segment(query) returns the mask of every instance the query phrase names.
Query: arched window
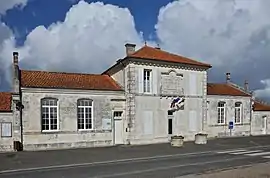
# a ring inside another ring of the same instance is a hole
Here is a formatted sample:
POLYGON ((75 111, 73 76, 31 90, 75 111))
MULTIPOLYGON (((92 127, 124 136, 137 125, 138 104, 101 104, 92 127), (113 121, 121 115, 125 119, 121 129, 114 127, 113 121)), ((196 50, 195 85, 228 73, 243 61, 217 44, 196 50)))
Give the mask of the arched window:
POLYGON ((93 129, 93 101, 90 99, 79 99, 77 105, 78 123, 78 130, 89 130, 93 129))
POLYGON ((217 106, 218 112, 218 121, 217 119, 218 124, 225 124, 225 102, 220 101, 219 103, 218 101, 218 108, 217 106))
POLYGON ((42 131, 53 131, 58 130, 58 125, 59 121, 58 114, 58 100, 55 98, 44 98, 42 99, 41 100, 41 121, 42 119, 41 127, 42 131))
POLYGON ((236 125, 237 123, 241 123, 242 121, 242 103, 240 102, 236 102, 235 105, 235 121, 236 125))

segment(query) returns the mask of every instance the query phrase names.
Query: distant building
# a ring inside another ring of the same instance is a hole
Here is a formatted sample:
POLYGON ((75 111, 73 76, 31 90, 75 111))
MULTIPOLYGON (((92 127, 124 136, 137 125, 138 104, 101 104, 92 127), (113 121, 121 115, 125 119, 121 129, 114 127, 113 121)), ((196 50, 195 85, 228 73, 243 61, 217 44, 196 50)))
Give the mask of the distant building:
POLYGON ((11 93, 0 93, 0 151, 11 151, 19 145, 23 145, 24 150, 34 150, 106 146, 122 144, 146 144, 168 142, 172 135, 183 135, 187 141, 193 140, 196 133, 206 132, 210 137, 239 136, 255 134, 270 134, 270 106, 255 101, 248 89, 244 89, 232 83, 228 73, 226 82, 221 84, 213 84, 207 83, 207 70, 212 66, 184 57, 169 53, 158 48, 145 46, 135 52, 135 44, 126 44, 126 57, 117 61, 114 65, 101 74, 87 74, 39 71, 29 71, 18 68, 18 52, 13 52, 13 88, 11 93), (229 129, 229 122, 233 122, 233 130, 229 129))

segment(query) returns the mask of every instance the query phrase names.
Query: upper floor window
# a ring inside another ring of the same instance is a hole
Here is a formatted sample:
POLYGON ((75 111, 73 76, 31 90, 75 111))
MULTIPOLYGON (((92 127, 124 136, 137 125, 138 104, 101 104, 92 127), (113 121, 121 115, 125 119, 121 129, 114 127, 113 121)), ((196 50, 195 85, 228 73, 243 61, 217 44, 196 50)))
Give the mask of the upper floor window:
POLYGON ((218 108, 218 121, 217 119, 218 124, 225 124, 225 102, 219 102, 218 105, 217 110, 218 108))
POLYGON ((151 91, 151 75, 152 71, 148 69, 144 69, 143 76, 143 89, 144 93, 150 93, 151 91))
POLYGON ((242 119, 242 103, 240 102, 236 102, 235 105, 235 123, 241 123, 242 119))
POLYGON ((78 129, 81 130, 89 130, 93 129, 93 101, 90 99, 79 99, 77 105, 78 121, 78 129))
POLYGON ((58 130, 58 124, 59 120, 58 115, 58 100, 54 98, 43 98, 41 101, 41 116, 42 124, 41 122, 42 130, 43 131, 53 131, 58 130))

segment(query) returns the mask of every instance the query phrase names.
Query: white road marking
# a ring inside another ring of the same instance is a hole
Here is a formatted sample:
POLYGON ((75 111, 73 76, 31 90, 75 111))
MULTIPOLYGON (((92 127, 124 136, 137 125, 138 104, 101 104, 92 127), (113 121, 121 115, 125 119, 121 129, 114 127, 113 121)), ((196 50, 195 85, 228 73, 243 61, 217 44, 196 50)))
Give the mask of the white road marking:
POLYGON ((263 156, 263 158, 270 159, 270 156, 263 156))
MULTIPOLYGON (((193 156, 204 154, 215 154, 218 152, 216 151, 207 151, 203 152, 196 152, 177 154, 167 155, 163 155, 148 157, 142 157, 134 158, 122 159, 105 161, 95 162, 82 163, 74 164, 69 164, 55 165, 36 167, 26 168, 16 169, 12 169, 0 171, 0 174, 4 174, 20 172, 34 171, 43 170, 62 169, 69 168, 73 168, 87 166, 92 166, 101 164, 105 164, 120 163, 133 161, 133 162, 154 160, 157 159, 174 157, 179 156, 190 156, 195 155, 193 156)), ((246 147, 246 149, 266 148, 270 147, 270 145, 266 145, 262 146, 258 146, 250 147, 246 147)), ((218 151, 221 152, 236 151, 228 149, 226 150, 222 150, 218 151)))
POLYGON ((222 154, 231 153, 235 152, 248 151, 244 149, 238 149, 236 150, 222 151, 217 152, 217 153, 222 154))
POLYGON ((230 154, 237 155, 246 154, 251 153, 255 153, 263 151, 261 150, 253 150, 249 151, 243 151, 230 153, 230 154))
POLYGON ((266 155, 270 154, 270 152, 262 152, 258 153, 246 154, 248 156, 259 156, 266 155))
POLYGON ((226 159, 222 159, 213 161, 209 161, 197 163, 181 164, 182 165, 166 166, 158 167, 150 169, 139 170, 137 171, 133 171, 121 173, 111 174, 107 175, 103 175, 97 176, 100 178, 104 178, 115 177, 131 175, 135 174, 139 174, 148 172, 152 172, 156 171, 165 170, 176 168, 191 166, 196 166, 208 164, 218 163, 223 162, 227 162, 237 160, 246 159, 242 157, 236 157, 234 158, 226 159))

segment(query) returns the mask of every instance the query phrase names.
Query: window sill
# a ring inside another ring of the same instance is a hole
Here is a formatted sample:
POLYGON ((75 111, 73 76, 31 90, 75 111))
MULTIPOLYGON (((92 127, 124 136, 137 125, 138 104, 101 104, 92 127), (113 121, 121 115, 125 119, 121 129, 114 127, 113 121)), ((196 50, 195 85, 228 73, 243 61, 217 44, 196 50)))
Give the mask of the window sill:
POLYGON ((228 125, 224 123, 225 124, 216 124, 211 125, 209 126, 213 127, 226 126, 228 126, 228 125))
POLYGON ((153 93, 145 92, 141 93, 144 95, 153 95, 153 93))
POLYGON ((78 129, 77 131, 81 133, 86 132, 95 132, 95 130, 93 129, 78 129))
POLYGON ((61 131, 59 130, 42 130, 41 133, 46 134, 52 134, 59 133, 61 131))
POLYGON ((250 123, 235 123, 235 126, 241 126, 246 125, 250 125, 250 123))

